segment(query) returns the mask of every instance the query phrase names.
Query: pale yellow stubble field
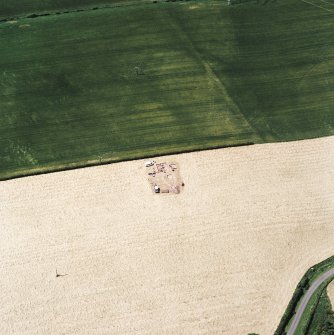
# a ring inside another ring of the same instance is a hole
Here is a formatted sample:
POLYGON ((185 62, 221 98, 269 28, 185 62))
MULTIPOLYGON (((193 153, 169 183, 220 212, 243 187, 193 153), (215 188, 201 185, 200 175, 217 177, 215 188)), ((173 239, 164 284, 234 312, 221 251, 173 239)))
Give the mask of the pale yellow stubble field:
POLYGON ((211 334, 245 335, 249 332, 272 335, 298 282, 308 267, 334 254, 334 137, 313 140, 208 151, 164 157, 160 161, 173 161, 179 164, 185 187, 180 195, 155 195, 150 188, 145 173, 144 161, 135 161, 25 178, 0 183, 0 334, 211 334), (66 276, 56 277, 56 268, 58 273, 66 276))

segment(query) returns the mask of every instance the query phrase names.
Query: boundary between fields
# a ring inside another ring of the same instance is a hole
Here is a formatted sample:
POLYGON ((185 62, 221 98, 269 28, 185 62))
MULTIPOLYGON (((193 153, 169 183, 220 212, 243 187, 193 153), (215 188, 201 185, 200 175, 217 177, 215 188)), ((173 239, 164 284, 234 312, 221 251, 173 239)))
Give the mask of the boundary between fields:
MULTIPOLYGON (((71 14, 79 12, 87 12, 95 10, 111 9, 116 8, 138 6, 145 5, 149 5, 162 3, 177 2, 200 2, 203 0, 136 0, 132 1, 117 2, 112 4, 103 4, 92 6, 81 7, 55 10, 45 11, 37 11, 34 13, 29 13, 18 15, 10 15, 6 17, 0 17, 0 24, 12 21, 16 21, 24 19, 31 19, 43 17, 48 16, 56 16, 60 15, 71 14)), ((220 1, 218 0, 211 0, 214 1, 220 1)))
POLYGON ((205 148, 199 148, 179 150, 167 150, 163 152, 156 152, 151 154, 143 155, 135 155, 131 158, 114 158, 110 157, 108 158, 102 159, 103 155, 98 159, 90 160, 92 161, 69 163, 71 162, 60 164, 57 166, 48 166, 44 167, 27 169, 11 173, 8 173, 7 177, 0 177, 0 182, 15 179, 39 175, 59 172, 73 170, 81 169, 82 168, 99 166, 112 164, 113 163, 117 163, 133 161, 158 157, 162 157, 166 156, 198 152, 238 147, 254 145, 254 142, 242 142, 244 143, 239 143, 227 145, 221 145, 213 146, 205 148))
MULTIPOLYGON (((98 5, 91 7, 83 7, 79 8, 63 9, 47 11, 36 11, 36 13, 29 13, 21 15, 13 16, 9 16, 5 18, 0 18, 0 23, 3 23, 25 19, 31 19, 43 17, 48 16, 55 16, 74 13, 81 12, 86 12, 96 10, 131 6, 143 4, 149 4, 154 3, 154 1, 146 0, 142 0, 142 2, 138 2, 138 1, 129 1, 125 2, 106 5, 98 5)), ((162 2, 161 0, 158 2, 162 2)))

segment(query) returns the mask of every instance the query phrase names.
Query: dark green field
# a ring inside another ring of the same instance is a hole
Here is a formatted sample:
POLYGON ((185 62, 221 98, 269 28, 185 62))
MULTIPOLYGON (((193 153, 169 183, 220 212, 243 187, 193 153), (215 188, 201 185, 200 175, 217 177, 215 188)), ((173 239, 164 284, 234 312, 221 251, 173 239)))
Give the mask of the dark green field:
POLYGON ((328 10, 298 0, 287 0, 264 5, 250 4, 227 6, 225 2, 212 1, 141 4, 19 20, 15 23, 2 23, 0 29, 0 179, 39 172, 110 161, 124 160, 159 154, 241 144, 304 139, 334 134, 334 7, 327 3, 328 10))

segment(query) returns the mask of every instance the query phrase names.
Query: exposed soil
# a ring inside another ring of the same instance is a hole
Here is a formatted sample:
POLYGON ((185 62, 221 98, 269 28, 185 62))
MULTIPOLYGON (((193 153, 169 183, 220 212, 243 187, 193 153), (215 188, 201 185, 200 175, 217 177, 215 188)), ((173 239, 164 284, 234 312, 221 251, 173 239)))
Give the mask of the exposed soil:
POLYGON ((165 161, 158 162, 152 161, 153 165, 146 168, 147 173, 149 182, 154 193, 160 193, 158 194, 165 193, 170 193, 179 194, 185 185, 182 181, 180 174, 180 168, 178 164, 173 162, 163 162, 165 161), (157 190, 155 192, 155 187, 157 190))

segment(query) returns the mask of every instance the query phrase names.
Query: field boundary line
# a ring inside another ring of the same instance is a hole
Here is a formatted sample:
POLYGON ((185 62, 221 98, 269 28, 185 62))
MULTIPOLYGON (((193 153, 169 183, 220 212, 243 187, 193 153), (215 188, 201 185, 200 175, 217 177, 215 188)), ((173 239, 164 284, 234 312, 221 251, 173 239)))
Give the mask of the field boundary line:
MULTIPOLYGON (((38 10, 20 14, 16 14, 10 15, 6 17, 0 17, 0 24, 6 23, 14 19, 17 21, 22 20, 39 18, 49 16, 63 16, 67 14, 72 14, 92 11, 99 10, 113 9, 123 7, 130 7, 146 5, 151 5, 153 1, 147 0, 128 0, 130 1, 119 2, 107 4, 102 4, 94 6, 88 6, 68 8, 44 10, 38 11, 38 10)), ((158 0, 162 4, 166 2, 158 0)))
POLYGON ((322 9, 329 12, 334 13, 334 11, 326 8, 319 5, 317 5, 313 3, 309 2, 305 0, 300 0, 306 3, 322 9))
MULTIPOLYGON (((46 174, 57 173, 61 172, 81 169, 126 162, 136 161, 155 158, 157 157, 157 152, 147 154, 135 156, 128 158, 112 158, 108 158, 101 160, 101 158, 94 159, 83 162, 78 162, 67 164, 66 163, 52 166, 48 166, 40 167, 33 169, 18 170, 8 174, 2 177, 0 173, 0 182, 16 179, 36 176, 46 174)), ((169 150, 163 151, 158 153, 158 157, 162 157, 207 151, 212 151, 222 149, 232 148, 255 145, 256 144, 267 144, 267 142, 259 143, 250 141, 246 142, 241 142, 233 144, 221 145, 215 145, 208 147, 191 148, 191 149, 186 148, 179 150, 169 150)), ((309 140, 308 138, 303 140, 309 140)))

